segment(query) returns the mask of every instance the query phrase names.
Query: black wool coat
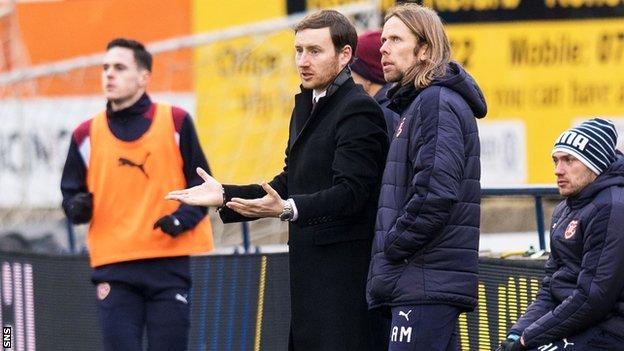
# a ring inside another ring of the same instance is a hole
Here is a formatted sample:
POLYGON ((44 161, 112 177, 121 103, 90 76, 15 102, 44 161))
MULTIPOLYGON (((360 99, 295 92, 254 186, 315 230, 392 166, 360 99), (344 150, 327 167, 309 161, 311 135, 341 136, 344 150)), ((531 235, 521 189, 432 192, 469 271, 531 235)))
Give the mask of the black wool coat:
MULTIPOLYGON (((365 291, 379 190, 388 144, 384 116, 378 104, 353 82, 347 71, 343 71, 328 90, 328 95, 320 99, 312 112, 312 91, 304 89, 295 98, 295 105, 291 118, 284 170, 269 183, 284 199, 293 198, 298 211, 298 220, 289 223, 289 255, 291 310, 290 350, 320 351, 371 350, 365 291)), ((257 185, 225 186, 226 197, 256 198, 264 196, 265 192, 257 185)), ((250 220, 228 209, 223 209, 220 216, 224 222, 250 220)))

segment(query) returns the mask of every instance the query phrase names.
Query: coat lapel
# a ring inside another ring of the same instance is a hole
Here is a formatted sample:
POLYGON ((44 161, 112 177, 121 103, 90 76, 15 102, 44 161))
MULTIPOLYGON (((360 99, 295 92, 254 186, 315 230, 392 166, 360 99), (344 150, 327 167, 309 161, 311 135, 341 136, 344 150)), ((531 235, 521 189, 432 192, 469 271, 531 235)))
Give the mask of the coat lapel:
MULTIPOLYGON (((293 116, 293 121, 292 128, 290 132, 291 137, 290 150, 299 138, 311 119, 312 101, 312 91, 307 90, 300 93, 295 96, 295 104, 293 116)), ((315 112, 318 111, 318 105, 316 109, 315 107, 315 112)))
MULTIPOLYGON (((291 140, 289 147, 292 152, 294 146, 314 120, 320 118, 317 117, 329 102, 335 100, 339 101, 342 95, 339 91, 349 91, 355 84, 351 78, 350 71, 346 67, 336 78, 327 90, 327 95, 319 99, 313 111, 312 110, 312 91, 307 89, 296 95, 292 128, 290 131, 290 135, 295 137, 289 139, 291 140)), ((330 109, 325 114, 331 113, 330 109)))

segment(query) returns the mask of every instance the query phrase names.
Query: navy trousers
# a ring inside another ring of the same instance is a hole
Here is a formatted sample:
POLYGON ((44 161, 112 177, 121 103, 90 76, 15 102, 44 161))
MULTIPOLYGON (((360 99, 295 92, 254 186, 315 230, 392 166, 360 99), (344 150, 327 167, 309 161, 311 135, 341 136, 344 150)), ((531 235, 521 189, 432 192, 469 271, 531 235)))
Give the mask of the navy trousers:
POLYGON ((527 349, 527 351, 608 351, 620 351, 624 350, 624 338, 617 336, 597 327, 593 327, 571 337, 554 342, 545 344, 535 348, 527 349))
POLYGON ((371 321, 378 326, 372 328, 375 344, 375 350, 382 350, 382 344, 386 343, 384 350, 393 351, 459 351, 459 338, 457 332, 457 323, 461 310, 457 307, 446 305, 415 305, 409 306, 382 307, 371 311, 371 321))
POLYGON ((190 326, 190 300, 189 293, 191 285, 190 274, 190 261, 188 257, 175 257, 124 262, 97 267, 93 272, 92 281, 96 285, 98 314, 105 351, 142 351, 145 330, 148 351, 186 351, 188 347, 188 337, 190 326))

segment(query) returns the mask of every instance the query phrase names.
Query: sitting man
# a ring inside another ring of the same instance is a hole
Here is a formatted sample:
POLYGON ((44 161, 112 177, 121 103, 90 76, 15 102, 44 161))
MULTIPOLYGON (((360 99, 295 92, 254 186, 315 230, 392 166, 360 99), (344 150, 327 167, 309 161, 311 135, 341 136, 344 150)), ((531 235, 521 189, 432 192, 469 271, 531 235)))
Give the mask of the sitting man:
POLYGON ((554 210, 550 237, 551 255, 546 264, 546 275, 537 294, 537 298, 513 327, 499 349, 503 351, 518 350, 584 350, 624 350, 624 156, 615 149, 617 134, 615 127, 610 121, 596 118, 562 133, 556 142, 552 153, 559 192, 565 199, 554 210))

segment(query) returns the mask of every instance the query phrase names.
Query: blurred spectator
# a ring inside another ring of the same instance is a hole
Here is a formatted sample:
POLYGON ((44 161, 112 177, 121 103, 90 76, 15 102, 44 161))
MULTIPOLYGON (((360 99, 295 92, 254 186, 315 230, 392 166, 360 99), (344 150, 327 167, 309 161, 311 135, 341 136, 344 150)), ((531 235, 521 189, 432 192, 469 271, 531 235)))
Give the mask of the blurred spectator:
POLYGON ((354 81, 358 84, 362 85, 365 91, 371 96, 381 105, 386 122, 389 140, 392 140, 394 132, 398 123, 399 115, 386 107, 388 100, 387 93, 392 85, 384 80, 383 72, 381 62, 381 55, 380 51, 381 45, 381 31, 373 31, 361 34, 358 38, 358 42, 356 52, 356 60, 351 64, 352 76, 354 81))

